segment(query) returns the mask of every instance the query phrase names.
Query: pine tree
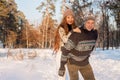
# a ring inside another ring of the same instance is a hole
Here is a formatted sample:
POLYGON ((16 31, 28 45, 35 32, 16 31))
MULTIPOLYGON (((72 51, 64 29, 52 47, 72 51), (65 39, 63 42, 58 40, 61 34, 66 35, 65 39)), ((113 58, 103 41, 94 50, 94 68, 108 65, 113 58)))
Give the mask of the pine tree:
MULTIPOLYGON (((42 48, 48 48, 48 47, 49 43, 48 45, 49 41, 48 38, 49 36, 48 35, 49 29, 53 29, 49 27, 54 27, 54 23, 52 26, 50 22, 51 18, 52 20, 52 16, 54 16, 55 12, 55 5, 54 4, 55 0, 48 0, 41 2, 41 4, 37 7, 37 11, 38 9, 42 14, 43 12, 43 16, 42 25, 41 23, 42 26, 41 27, 42 31, 41 29, 43 37, 42 38, 42 48)), ((54 21, 54 20, 53 19, 53 21, 54 21)), ((51 40, 50 39, 50 41, 51 41, 51 40)), ((50 44, 51 44, 51 43, 50 42, 50 44)))

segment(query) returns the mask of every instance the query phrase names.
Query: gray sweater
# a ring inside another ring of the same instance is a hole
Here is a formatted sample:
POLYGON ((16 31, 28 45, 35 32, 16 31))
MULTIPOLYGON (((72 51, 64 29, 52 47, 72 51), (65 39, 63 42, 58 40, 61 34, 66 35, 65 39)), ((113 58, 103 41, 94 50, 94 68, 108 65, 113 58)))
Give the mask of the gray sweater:
POLYGON ((89 57, 95 46, 98 35, 97 30, 94 30, 88 31, 85 29, 83 28, 85 27, 81 27, 81 29, 80 27, 81 33, 79 33, 73 32, 70 36, 67 42, 63 47, 61 47, 62 54, 61 57, 61 66, 64 66, 67 62, 68 59, 71 65, 72 64, 73 64, 81 66, 87 65, 89 62, 89 57))

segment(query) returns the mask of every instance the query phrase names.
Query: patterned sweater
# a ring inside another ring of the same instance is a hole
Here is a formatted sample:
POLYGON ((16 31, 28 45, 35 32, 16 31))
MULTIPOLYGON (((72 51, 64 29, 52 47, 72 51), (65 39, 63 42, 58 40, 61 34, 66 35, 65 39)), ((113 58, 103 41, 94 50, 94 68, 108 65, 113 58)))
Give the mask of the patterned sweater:
POLYGON ((62 52, 61 59, 61 66, 64 66, 67 62, 68 58, 71 65, 72 64, 73 64, 81 66, 87 65, 89 62, 88 60, 91 52, 92 52, 95 46, 97 38, 98 35, 97 30, 94 30, 88 31, 85 29, 83 28, 85 27, 81 27, 81 29, 80 27, 81 33, 79 33, 73 32, 68 39, 67 43, 64 43, 66 44, 62 47, 61 48, 62 52))

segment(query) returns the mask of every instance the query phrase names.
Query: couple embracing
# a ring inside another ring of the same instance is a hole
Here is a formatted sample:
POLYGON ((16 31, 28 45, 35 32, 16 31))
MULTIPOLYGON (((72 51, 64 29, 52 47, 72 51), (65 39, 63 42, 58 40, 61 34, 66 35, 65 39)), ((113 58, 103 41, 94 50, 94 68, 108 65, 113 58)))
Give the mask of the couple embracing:
POLYGON ((79 77, 78 72, 80 72, 84 80, 95 80, 94 74, 91 66, 89 62, 89 58, 91 53, 93 50, 95 46, 98 35, 95 25, 95 17, 92 15, 88 15, 84 18, 83 25, 80 25, 81 27, 76 26, 75 21, 75 16, 72 10, 67 8, 63 15, 63 19, 59 26, 58 26, 55 37, 54 45, 54 49, 60 56, 59 66, 58 73, 59 76, 63 77, 65 76, 66 68, 67 67, 69 73, 70 79, 71 80, 79 80, 79 77), (57 52, 60 51, 59 53, 57 52))

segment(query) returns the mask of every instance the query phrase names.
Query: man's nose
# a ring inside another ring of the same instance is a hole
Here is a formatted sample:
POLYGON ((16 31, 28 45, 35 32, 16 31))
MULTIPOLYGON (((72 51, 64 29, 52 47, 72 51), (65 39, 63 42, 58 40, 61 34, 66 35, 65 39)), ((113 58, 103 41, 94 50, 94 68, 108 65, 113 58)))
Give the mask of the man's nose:
POLYGON ((93 26, 93 24, 90 24, 90 26, 93 26))

